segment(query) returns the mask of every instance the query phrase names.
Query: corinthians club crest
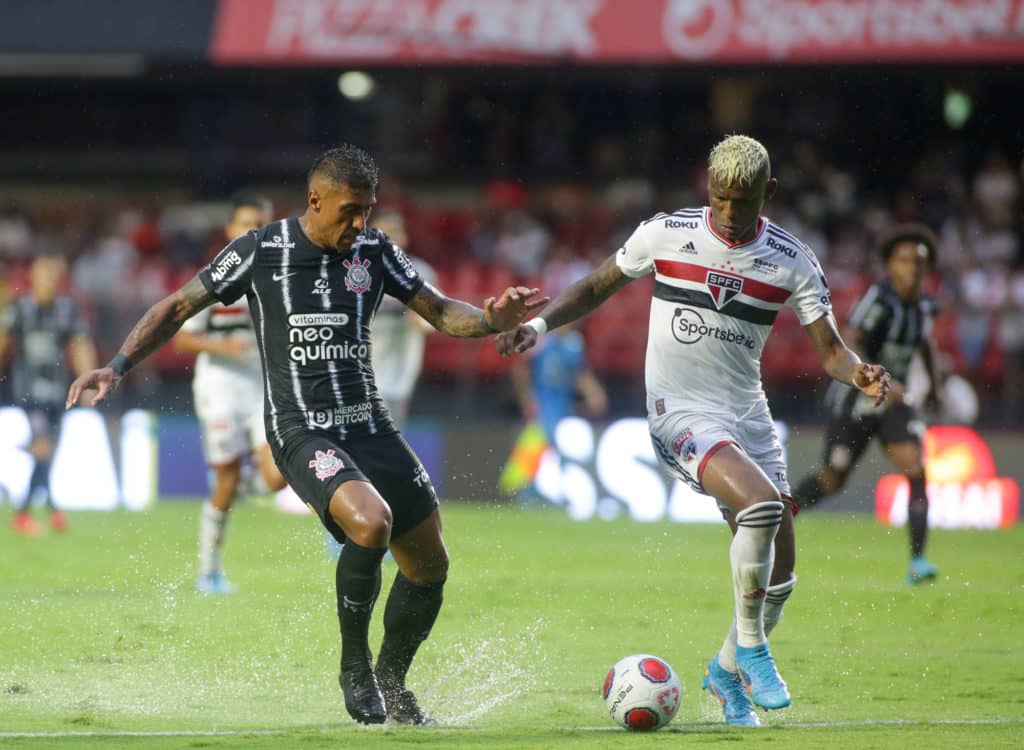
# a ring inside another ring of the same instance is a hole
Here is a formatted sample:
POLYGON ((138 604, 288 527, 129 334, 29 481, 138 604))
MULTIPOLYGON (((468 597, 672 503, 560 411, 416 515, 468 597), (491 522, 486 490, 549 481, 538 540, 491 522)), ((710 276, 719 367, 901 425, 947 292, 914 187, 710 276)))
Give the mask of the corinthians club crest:
POLYGON ((369 259, 359 260, 357 257, 354 261, 344 260, 342 264, 348 270, 344 279, 345 286, 352 293, 360 294, 366 291, 370 288, 372 282, 368 269, 371 264, 369 259))
POLYGON ((315 458, 308 462, 308 468, 315 469, 316 478, 322 480, 332 477, 338 473, 344 466, 343 461, 335 455, 335 449, 330 449, 326 452, 319 450, 315 450, 315 458))

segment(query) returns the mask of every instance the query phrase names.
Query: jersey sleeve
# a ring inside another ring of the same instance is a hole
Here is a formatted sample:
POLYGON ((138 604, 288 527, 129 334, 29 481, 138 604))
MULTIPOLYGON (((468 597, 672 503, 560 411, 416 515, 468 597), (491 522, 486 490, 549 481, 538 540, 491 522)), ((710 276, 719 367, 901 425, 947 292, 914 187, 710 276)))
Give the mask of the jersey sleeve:
POLYGON ((384 291, 404 303, 408 302, 423 285, 425 281, 409 258, 402 249, 393 243, 387 242, 384 247, 382 260, 384 269, 384 291))
POLYGON ((797 266, 794 290, 785 304, 793 309, 802 325, 808 325, 832 312, 831 298, 828 283, 820 264, 808 248, 802 247, 803 254, 797 256, 803 260, 797 266))
POLYGON ((850 326, 860 330, 865 336, 870 338, 878 333, 884 328, 888 314, 888 309, 883 300, 880 288, 877 284, 872 286, 858 302, 851 313, 849 321, 850 326))
POLYGON ((631 278, 638 278, 651 272, 654 267, 654 260, 650 247, 651 243, 650 239, 650 223, 646 222, 639 225, 616 254, 616 262, 620 270, 627 276, 631 278))
POLYGON ((251 232, 230 243, 218 253, 208 265, 199 271, 198 276, 205 287, 217 300, 225 304, 231 304, 242 296, 250 287, 252 278, 252 266, 258 244, 256 238, 255 232, 251 232))

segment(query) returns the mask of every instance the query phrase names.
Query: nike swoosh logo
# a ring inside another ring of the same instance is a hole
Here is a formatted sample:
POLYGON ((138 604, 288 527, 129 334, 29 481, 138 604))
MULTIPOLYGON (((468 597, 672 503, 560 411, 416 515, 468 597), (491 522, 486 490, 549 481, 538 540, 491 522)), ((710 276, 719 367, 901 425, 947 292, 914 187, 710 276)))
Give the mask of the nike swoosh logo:
POLYGON ((282 280, 295 274, 297 272, 292 272, 284 273, 274 272, 272 276, 273 281, 277 282, 282 280))

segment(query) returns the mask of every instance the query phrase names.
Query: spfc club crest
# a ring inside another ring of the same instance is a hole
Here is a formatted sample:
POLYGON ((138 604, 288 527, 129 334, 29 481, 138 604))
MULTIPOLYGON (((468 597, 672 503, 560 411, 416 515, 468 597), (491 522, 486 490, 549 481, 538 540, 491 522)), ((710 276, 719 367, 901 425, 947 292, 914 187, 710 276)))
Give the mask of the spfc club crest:
POLYGON ((706 277, 706 284, 715 302, 717 308, 721 309, 732 299, 742 291, 744 279, 741 277, 709 270, 706 277))
POLYGON ((691 430, 687 428, 681 433, 675 437, 672 444, 672 448, 676 455, 680 457, 683 462, 688 462, 693 460, 697 452, 696 442, 693 434, 691 430))
POLYGON ((360 260, 356 259, 352 261, 347 260, 343 261, 343 265, 347 270, 344 282, 348 290, 353 293, 360 294, 368 290, 371 285, 371 278, 368 269, 371 264, 369 259, 360 260))
POLYGON ((326 452, 319 450, 315 450, 315 458, 309 461, 308 466, 311 469, 315 469, 317 479, 324 480, 337 474, 344 466, 342 460, 335 455, 334 449, 330 449, 326 452))

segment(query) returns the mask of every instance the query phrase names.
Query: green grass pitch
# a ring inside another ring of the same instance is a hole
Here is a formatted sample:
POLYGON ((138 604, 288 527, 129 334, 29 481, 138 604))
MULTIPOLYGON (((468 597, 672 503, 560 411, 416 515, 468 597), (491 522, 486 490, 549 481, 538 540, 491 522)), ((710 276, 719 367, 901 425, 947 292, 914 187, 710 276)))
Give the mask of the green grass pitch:
MULTIPOLYGON (((27 540, 0 530, 0 745, 7 747, 221 747, 614 748, 700 746, 899 748, 1019 747, 1024 725, 1024 528, 995 532, 933 532, 930 554, 942 573, 937 583, 913 589, 905 584, 906 531, 881 528, 871 518, 819 512, 798 518, 799 582, 771 645, 794 698, 790 709, 764 715, 760 731, 726 728, 717 704, 699 690, 703 666, 718 647, 732 615, 725 526, 570 521, 558 512, 448 502, 443 508, 453 565, 441 617, 409 676, 424 705, 444 722, 439 728, 357 727, 346 716, 337 683, 338 645, 332 566, 314 518, 282 515, 256 501, 238 506, 229 526, 225 560, 237 593, 216 599, 193 593, 198 504, 165 502, 145 513, 74 513, 69 533, 27 540), (647 651, 669 660, 684 680, 683 704, 672 726, 653 735, 630 734, 612 725, 599 695, 605 673, 619 657, 647 651)), ((381 603, 371 638, 379 644, 381 603)), ((394 573, 394 563, 385 563, 385 587, 394 573)))

